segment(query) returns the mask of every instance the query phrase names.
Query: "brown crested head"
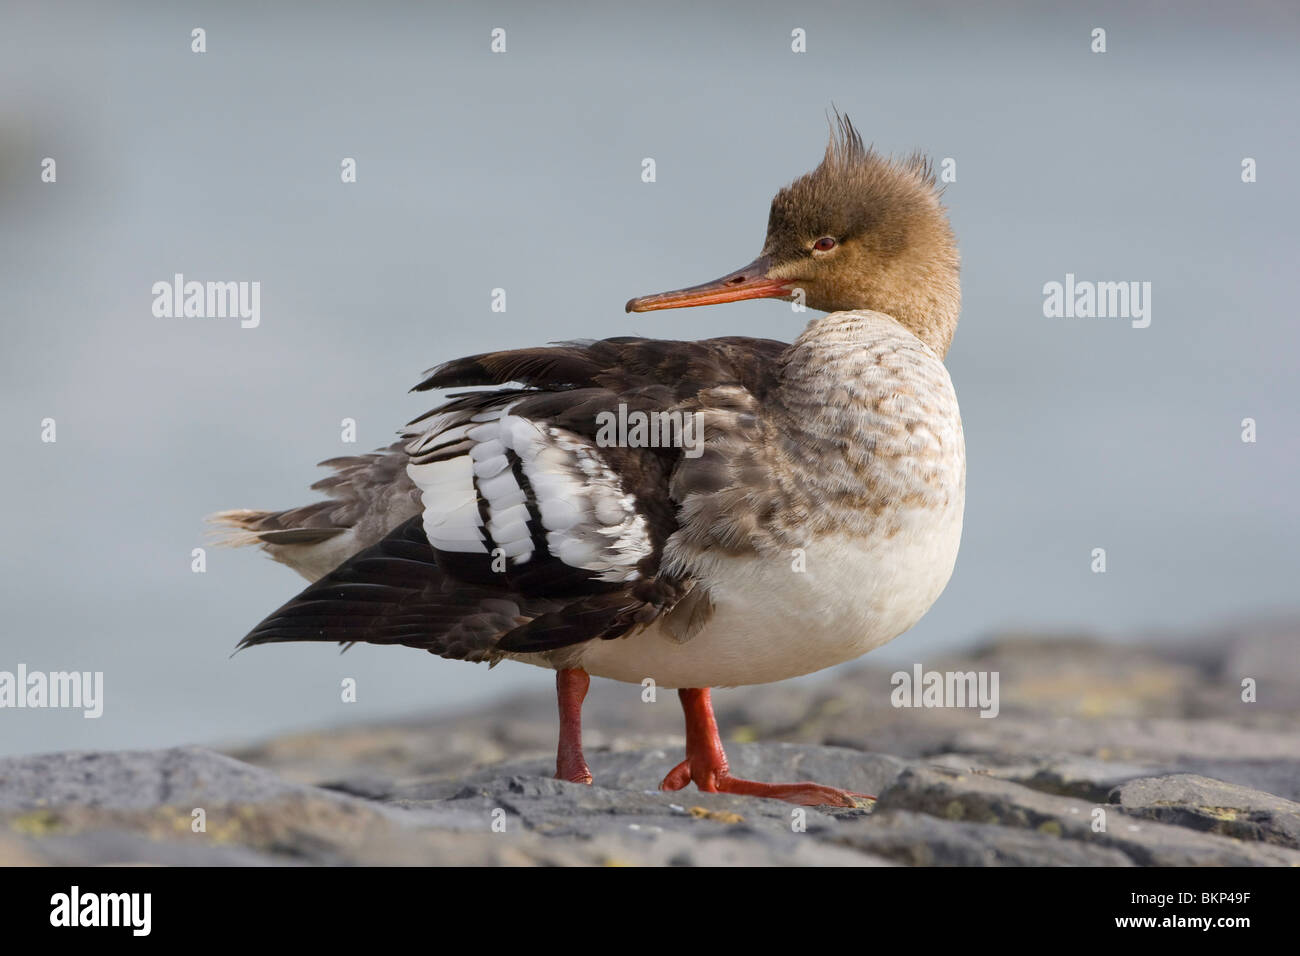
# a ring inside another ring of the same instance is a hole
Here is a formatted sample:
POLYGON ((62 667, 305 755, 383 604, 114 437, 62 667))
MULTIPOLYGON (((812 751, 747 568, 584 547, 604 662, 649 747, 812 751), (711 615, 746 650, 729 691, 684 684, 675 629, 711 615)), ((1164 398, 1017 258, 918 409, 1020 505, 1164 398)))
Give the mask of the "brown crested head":
POLYGON ((772 201, 762 254, 752 263, 711 283, 629 301, 629 312, 767 297, 803 300, 808 307, 823 311, 870 310, 888 314, 943 356, 952 340, 960 308, 959 256, 931 165, 919 153, 904 159, 887 158, 866 147, 848 117, 836 114, 824 159, 818 167, 779 191, 772 201))

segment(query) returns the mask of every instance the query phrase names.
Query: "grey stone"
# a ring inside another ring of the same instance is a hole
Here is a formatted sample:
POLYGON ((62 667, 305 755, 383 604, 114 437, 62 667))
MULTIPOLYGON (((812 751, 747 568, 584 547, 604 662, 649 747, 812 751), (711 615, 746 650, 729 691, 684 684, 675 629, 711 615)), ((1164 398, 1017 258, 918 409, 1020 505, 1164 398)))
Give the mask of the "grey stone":
MULTIPOLYGON (((113 829, 103 829, 68 835, 50 836, 40 840, 29 839, 24 849, 30 853, 32 863, 49 866, 104 866, 127 865, 172 866, 264 866, 281 865, 286 861, 271 854, 260 852, 241 846, 216 846, 206 843, 157 840, 135 832, 113 829)), ((8 862, 11 858, 0 847, 0 861, 8 862)))
POLYGON ((1282 760, 1252 760, 1204 759, 1188 755, 1170 761, 1164 769, 1197 774, 1269 793, 1295 801, 1300 801, 1300 761, 1282 760))
POLYGON ((551 694, 523 694, 467 714, 432 715, 283 736, 220 754, 201 749, 33 755, 0 760, 0 864, 421 865, 1297 865, 1300 846, 1300 656, 1293 651, 1296 621, 1188 638, 1122 646, 1084 638, 999 637, 969 655, 925 662, 926 669, 995 670, 1000 674, 1000 716, 982 719, 975 710, 895 708, 890 703, 890 670, 866 665, 835 669, 816 681, 718 691, 713 697, 734 773, 761 781, 812 780, 882 797, 856 809, 798 808, 772 800, 657 789, 664 775, 683 757, 681 715, 674 693, 644 702, 640 687, 595 680, 584 711, 585 746, 597 782, 590 787, 553 780, 556 715, 551 694), (1259 678, 1259 702, 1240 701, 1241 677, 1259 678), (195 807, 206 811, 206 831, 190 829, 195 807), (1105 832, 1091 830, 1095 810, 1105 812, 1105 832))
POLYGON ((1204 865, 1300 865, 1300 852, 1260 844, 1248 843, 1133 817, 1115 806, 1103 807, 1106 828, 1098 833, 1091 827, 1097 805, 1085 801, 1048 794, 987 775, 961 774, 946 770, 927 768, 908 768, 880 798, 878 812, 904 809, 950 820, 983 824, 990 828, 990 839, 997 839, 996 830, 1011 828, 1034 830, 1060 839, 1116 849, 1140 865, 1173 866, 1204 865))
POLYGON ((1174 774, 1131 780, 1117 787, 1111 797, 1130 814, 1233 837, 1240 840, 1261 841, 1300 850, 1300 804, 1260 791, 1192 774, 1174 774))
POLYGON ((869 822, 857 822, 840 830, 836 837, 840 842, 906 865, 923 866, 1134 866, 1133 861, 1119 849, 1063 839, 1047 833, 950 820, 920 813, 882 810, 873 815, 869 822))
POLYGON ((213 802, 249 803, 305 793, 307 788, 281 780, 277 775, 209 750, 189 747, 154 751, 78 752, 20 756, 0 759, 0 810, 27 810, 68 805, 109 810, 130 810, 169 806, 201 807, 213 802))
POLYGON ((1052 794, 1075 797, 1099 803, 1108 802, 1110 791, 1123 782, 1152 774, 1157 768, 1148 764, 1132 764, 1070 754, 1040 757, 1018 756, 1000 759, 996 756, 972 754, 944 754, 930 759, 929 764, 963 772, 980 772, 1052 794))

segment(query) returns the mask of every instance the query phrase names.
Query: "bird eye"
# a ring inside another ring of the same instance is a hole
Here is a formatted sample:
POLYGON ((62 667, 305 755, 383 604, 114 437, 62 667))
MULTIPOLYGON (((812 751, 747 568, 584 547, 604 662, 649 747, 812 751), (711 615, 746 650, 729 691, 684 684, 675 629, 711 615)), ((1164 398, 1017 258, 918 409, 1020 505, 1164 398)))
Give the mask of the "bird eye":
POLYGON ((828 236, 818 239, 813 246, 813 250, 825 252, 835 248, 838 243, 836 239, 828 236))

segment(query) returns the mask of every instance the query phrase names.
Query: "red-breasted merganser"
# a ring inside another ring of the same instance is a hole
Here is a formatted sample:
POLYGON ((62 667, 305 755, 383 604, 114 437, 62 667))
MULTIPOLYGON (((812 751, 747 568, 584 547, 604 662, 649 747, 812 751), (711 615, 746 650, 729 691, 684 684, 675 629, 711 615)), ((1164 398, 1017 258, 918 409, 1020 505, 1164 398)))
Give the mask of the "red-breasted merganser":
POLYGON ((711 283, 630 300, 626 309, 639 312, 767 297, 794 300, 820 311, 793 344, 741 337, 678 342, 628 337, 486 353, 436 366, 415 389, 487 387, 454 395, 409 426, 401 442, 371 455, 327 460, 336 473, 315 485, 329 500, 282 512, 236 511, 214 516, 236 530, 235 543, 255 543, 315 583, 254 628, 239 647, 283 641, 402 644, 467 661, 519 660, 556 670, 561 723, 556 776, 579 783, 593 780, 581 748, 581 709, 591 675, 678 689, 686 720, 686 754, 661 785, 778 798, 801 804, 854 806, 857 794, 816 783, 764 784, 731 776, 712 711, 709 687, 773 682, 852 660, 905 632, 929 609, 949 580, 958 551, 964 504, 965 456, 958 404, 943 361, 959 318, 959 254, 930 167, 921 156, 892 161, 866 148, 847 118, 838 118, 822 164, 775 195, 763 250, 754 262, 711 283), (698 443, 601 440, 601 427, 636 414, 702 425, 698 443))

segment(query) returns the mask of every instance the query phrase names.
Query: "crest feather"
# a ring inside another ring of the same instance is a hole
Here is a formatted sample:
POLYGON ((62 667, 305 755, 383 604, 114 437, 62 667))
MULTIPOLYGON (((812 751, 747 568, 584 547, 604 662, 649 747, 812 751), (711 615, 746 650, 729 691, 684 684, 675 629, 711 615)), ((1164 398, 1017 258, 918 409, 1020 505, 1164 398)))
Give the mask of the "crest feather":
POLYGON ((886 157, 876 152, 872 146, 864 144, 862 137, 847 114, 843 114, 834 108, 828 117, 829 137, 822 166, 818 171, 824 173, 846 172, 867 167, 886 168, 891 167, 909 174, 922 184, 932 189, 937 188, 937 178, 932 161, 922 151, 916 151, 902 158, 886 157))

